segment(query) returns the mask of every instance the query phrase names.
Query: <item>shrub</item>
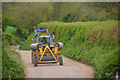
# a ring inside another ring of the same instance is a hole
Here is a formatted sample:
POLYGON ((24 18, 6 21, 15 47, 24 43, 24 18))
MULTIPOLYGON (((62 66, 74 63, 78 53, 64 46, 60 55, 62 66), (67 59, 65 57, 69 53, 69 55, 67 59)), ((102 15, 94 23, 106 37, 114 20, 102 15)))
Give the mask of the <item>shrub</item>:
POLYGON ((15 34, 16 30, 16 28, 14 27, 8 26, 6 27, 4 32, 6 33, 15 34))

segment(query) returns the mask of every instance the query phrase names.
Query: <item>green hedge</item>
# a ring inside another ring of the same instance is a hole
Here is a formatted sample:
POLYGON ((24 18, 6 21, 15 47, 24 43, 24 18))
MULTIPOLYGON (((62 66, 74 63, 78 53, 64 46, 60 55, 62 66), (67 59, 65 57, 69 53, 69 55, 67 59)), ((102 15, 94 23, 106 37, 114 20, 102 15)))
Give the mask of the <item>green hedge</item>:
MULTIPOLYGON (((94 70, 94 76, 97 78, 107 78, 114 77, 115 75, 116 70, 120 69, 118 66, 118 27, 118 22, 116 21, 90 21, 88 22, 82 22, 70 23, 54 22, 50 22, 46 23, 49 29, 49 31, 51 34, 55 34, 56 39, 54 40, 57 42, 62 42, 64 45, 63 49, 61 51, 62 54, 70 58, 78 61, 79 60, 87 62, 89 65, 93 65, 95 67, 94 70)), ((30 35, 26 41, 21 44, 20 49, 30 49, 30 45, 31 43, 30 39, 34 37, 34 33, 30 35)))
POLYGON ((20 78, 24 78, 25 74, 24 73, 24 65, 22 59, 21 61, 21 57, 20 54, 15 51, 10 49, 9 46, 9 44, 7 43, 12 43, 15 41, 12 42, 7 42, 10 41, 14 38, 10 38, 12 37, 8 35, 9 34, 3 33, 2 36, 2 78, 8 78, 8 74, 10 74, 11 78, 15 78, 13 79, 20 78))

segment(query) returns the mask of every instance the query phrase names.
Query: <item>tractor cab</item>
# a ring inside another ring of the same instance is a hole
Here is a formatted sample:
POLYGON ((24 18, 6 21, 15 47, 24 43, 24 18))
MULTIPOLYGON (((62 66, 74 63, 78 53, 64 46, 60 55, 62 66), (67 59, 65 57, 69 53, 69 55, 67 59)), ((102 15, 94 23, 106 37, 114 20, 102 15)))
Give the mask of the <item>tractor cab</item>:
POLYGON ((46 29, 39 28, 41 29, 39 30, 37 30, 34 26, 35 34, 35 43, 41 43, 43 48, 43 50, 46 46, 47 44, 50 48, 50 49, 54 50, 54 35, 48 33, 48 28, 46 26, 46 29), (40 34, 40 32, 44 32, 46 34, 40 34))

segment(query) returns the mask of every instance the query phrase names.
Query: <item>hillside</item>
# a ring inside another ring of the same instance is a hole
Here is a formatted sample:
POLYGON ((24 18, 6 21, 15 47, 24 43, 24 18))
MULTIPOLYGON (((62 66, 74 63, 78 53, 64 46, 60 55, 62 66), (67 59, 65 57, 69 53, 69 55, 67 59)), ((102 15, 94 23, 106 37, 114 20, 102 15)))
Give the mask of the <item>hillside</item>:
MULTIPOLYGON (((118 66, 118 21, 90 21, 88 22, 78 22, 72 23, 54 22, 50 22, 46 23, 49 29, 50 34, 55 34, 55 42, 61 42, 64 44, 64 48, 61 51, 62 55, 64 55, 70 58, 74 59, 78 61, 83 61, 90 65, 94 66, 94 76, 97 78, 105 78, 114 77, 115 75, 116 70, 120 69, 118 66)), ((20 47, 20 49, 25 50, 29 50, 30 48, 30 44, 32 43, 31 39, 34 38, 34 33, 32 33, 28 38, 28 39, 23 42, 20 47)))

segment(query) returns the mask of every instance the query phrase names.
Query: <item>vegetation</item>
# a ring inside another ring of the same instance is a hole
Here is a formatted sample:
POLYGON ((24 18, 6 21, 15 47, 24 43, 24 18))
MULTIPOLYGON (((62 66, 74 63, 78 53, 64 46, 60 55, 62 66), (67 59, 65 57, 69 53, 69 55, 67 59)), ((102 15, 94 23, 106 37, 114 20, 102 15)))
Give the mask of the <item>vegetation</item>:
POLYGON ((27 39, 23 42, 21 44, 19 48, 19 49, 26 50, 30 50, 30 45, 35 42, 35 33, 33 32, 29 37, 28 35, 28 39, 27 39), (33 41, 32 43, 32 39, 33 37, 33 41), (23 47, 24 47, 24 48, 23 49, 23 47))
POLYGON ((11 26, 7 26, 5 29, 4 34, 6 37, 5 37, 7 44, 12 45, 16 45, 20 44, 20 39, 16 33, 17 33, 17 29, 16 28, 11 26))
POLYGON ((89 21, 99 21, 114 20, 118 20, 118 4, 120 3, 114 3, 96 2, 89 3, 85 2, 79 2, 74 3, 68 2, 57 2, 53 3, 47 2, 38 3, 34 2, 28 2, 24 3, 24 2, 19 3, 15 2, 3 2, 2 7, 3 11, 1 12, 3 13, 2 18, 3 32, 7 26, 7 25, 12 26, 17 28, 17 35, 20 36, 20 40, 23 41, 27 38, 27 36, 31 34, 33 30, 32 30, 34 25, 39 24, 41 22, 57 21, 68 22, 76 22, 80 21, 84 22, 89 21), (22 32, 22 31, 26 31, 27 29, 27 33, 22 32))
POLYGON ((21 59, 20 54, 19 54, 15 51, 10 49, 9 46, 9 45, 13 45, 15 41, 14 42, 13 35, 6 33, 2 33, 2 78, 8 78, 8 74, 10 74, 12 79, 13 77, 14 79, 19 78, 24 78, 25 74, 24 76, 24 68, 23 61, 21 59))
POLYGON ((1 16, 2 12, 2 8, 1 10, 2 6, 2 3, 0 3, 0 66, 1 64, 0 69, 0 79, 2 79, 2 57, 1 59, 2 55, 2 34, 1 36, 2 28, 2 14, 1 16))
POLYGON ((1 64, 0 69, 0 79, 2 79, 2 34, 1 36, 2 29, 0 27, 0 66, 1 64))
POLYGON ((116 70, 120 70, 119 66, 120 66, 118 59, 118 27, 118 21, 116 20, 120 20, 118 16, 118 7, 119 3, 115 3, 109 2, 111 3, 99 2, 86 3, 84 2, 75 3, 65 2, 50 2, 52 3, 46 2, 39 3, 31 2, 23 2, 19 3, 15 2, 3 2, 2 5, 2 22, 3 38, 2 50, 3 56, 2 54, 3 62, 3 77, 7 77, 7 75, 5 74, 11 73, 13 76, 11 76, 15 78, 24 77, 23 69, 24 68, 19 66, 23 65, 19 54, 14 51, 9 50, 9 45, 16 45, 22 43, 20 46, 20 49, 25 50, 30 50, 30 44, 35 42, 30 40, 34 37, 33 26, 38 26, 39 28, 39 24, 43 24, 45 23, 49 28, 49 30, 51 34, 55 34, 56 40, 55 39, 56 42, 60 41, 64 44, 64 48, 61 50, 62 54, 70 58, 74 59, 78 61, 84 61, 89 64, 94 66, 95 67, 94 72, 95 77, 98 78, 105 78, 114 77, 115 75, 116 70))
MULTIPOLYGON (((79 61, 79 60, 87 62, 89 64, 94 66, 95 67, 94 72, 94 76, 97 78, 107 78, 114 77, 115 75, 116 70, 120 69, 118 66, 118 30, 117 25, 118 27, 118 22, 116 21, 91 21, 89 22, 80 22, 70 23, 54 22, 50 22, 46 23, 49 28, 49 30, 51 34, 55 34, 56 40, 55 38, 55 42, 62 42, 64 45, 64 47, 61 52, 62 52, 62 54, 68 57, 76 60, 79 61)), ((29 50, 31 48, 29 47, 32 42, 31 39, 34 38, 34 33, 32 33, 28 38, 28 39, 21 44, 20 49, 25 49, 29 50)))

